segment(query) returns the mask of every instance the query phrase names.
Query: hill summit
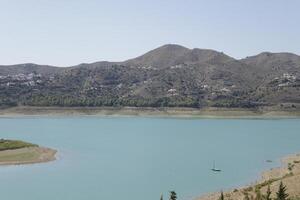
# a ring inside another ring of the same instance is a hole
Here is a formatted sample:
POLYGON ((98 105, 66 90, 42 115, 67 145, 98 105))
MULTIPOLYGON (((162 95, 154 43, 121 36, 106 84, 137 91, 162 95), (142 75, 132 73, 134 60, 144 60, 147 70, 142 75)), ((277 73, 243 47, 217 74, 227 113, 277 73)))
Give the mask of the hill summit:
POLYGON ((0 107, 20 105, 39 106, 126 106, 149 107, 235 107, 257 108, 265 106, 275 106, 297 108, 300 102, 300 56, 290 53, 276 53, 264 52, 258 55, 237 60, 221 52, 207 49, 190 49, 176 44, 167 44, 146 53, 138 57, 122 62, 98 62, 65 68, 44 65, 26 64, 7 66, 0 66, 0 107))

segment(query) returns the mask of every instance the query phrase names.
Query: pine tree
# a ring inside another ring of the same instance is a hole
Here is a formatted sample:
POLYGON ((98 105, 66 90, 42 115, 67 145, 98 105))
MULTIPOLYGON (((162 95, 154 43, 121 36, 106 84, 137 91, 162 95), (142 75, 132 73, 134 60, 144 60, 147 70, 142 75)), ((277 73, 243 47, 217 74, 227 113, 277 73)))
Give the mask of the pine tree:
POLYGON ((289 195, 287 194, 286 189, 287 191, 286 186, 284 186, 281 180, 278 191, 276 194, 277 198, 276 196, 276 200, 287 200, 289 195))
POLYGON ((224 200, 224 195, 222 190, 221 192, 221 196, 220 194, 219 200, 224 200))
POLYGON ((266 195, 263 196, 263 199, 266 200, 272 200, 271 195, 270 185, 269 184, 266 192, 266 195))
POLYGON ((177 195, 175 191, 170 191, 170 200, 177 200, 177 195))

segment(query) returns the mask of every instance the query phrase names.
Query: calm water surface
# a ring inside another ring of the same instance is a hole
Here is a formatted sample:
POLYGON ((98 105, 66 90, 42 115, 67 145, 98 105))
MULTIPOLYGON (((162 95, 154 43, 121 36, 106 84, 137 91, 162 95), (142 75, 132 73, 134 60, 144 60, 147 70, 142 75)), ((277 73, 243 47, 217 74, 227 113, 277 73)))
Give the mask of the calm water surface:
POLYGON ((300 119, 276 120, 257 120, 169 119, 162 118, 108 117, 68 117, 64 118, 0 118, 0 138, 21 139, 59 150, 58 160, 50 163, 21 166, 8 166, 0 167, 0 187, 1 199, 16 200, 115 200, 123 199, 138 200, 152 200, 159 199, 162 192, 166 198, 168 191, 175 190, 179 195, 180 199, 186 200, 205 193, 223 189, 232 188, 249 183, 257 178, 262 170, 277 166, 281 157, 291 153, 300 152, 300 119), (222 169, 223 173, 214 173, 210 171, 214 159, 218 168, 222 169), (274 160, 274 163, 265 163, 267 159, 274 160))

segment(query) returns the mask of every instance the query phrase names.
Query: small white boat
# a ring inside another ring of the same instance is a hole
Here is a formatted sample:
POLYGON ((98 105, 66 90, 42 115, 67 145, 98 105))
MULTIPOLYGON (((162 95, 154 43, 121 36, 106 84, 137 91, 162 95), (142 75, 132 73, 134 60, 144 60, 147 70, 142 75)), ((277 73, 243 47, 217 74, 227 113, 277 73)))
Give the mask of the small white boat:
POLYGON ((213 168, 211 170, 215 172, 221 172, 221 169, 216 168, 215 165, 215 161, 213 164, 213 168))

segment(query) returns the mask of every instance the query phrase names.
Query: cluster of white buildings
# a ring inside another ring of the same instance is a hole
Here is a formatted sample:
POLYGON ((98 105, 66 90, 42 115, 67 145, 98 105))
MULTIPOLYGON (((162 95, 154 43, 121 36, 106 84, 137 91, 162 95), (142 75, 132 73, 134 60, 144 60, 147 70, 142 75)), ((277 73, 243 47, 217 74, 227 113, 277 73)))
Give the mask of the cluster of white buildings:
POLYGON ((14 75, 0 76, 0 79, 9 79, 23 81, 27 80, 31 80, 36 77, 39 78, 41 77, 41 74, 33 74, 35 73, 25 74, 22 73, 14 75))
POLYGON ((276 77, 275 80, 282 80, 282 82, 278 84, 278 87, 285 87, 290 85, 291 84, 296 82, 297 78, 296 76, 288 73, 284 73, 281 77, 276 77))
POLYGON ((13 86, 17 84, 19 84, 27 86, 34 86, 37 84, 42 83, 42 81, 40 78, 42 77, 41 74, 33 74, 35 73, 25 74, 21 73, 14 75, 0 76, 0 80, 3 80, 1 86, 6 86, 8 87, 13 86), (7 83, 6 81, 7 79, 7 83))
POLYGON ((185 67, 183 65, 179 64, 180 65, 171 66, 170 69, 179 69, 185 67))
POLYGON ((284 73, 282 77, 285 79, 289 80, 290 81, 294 81, 298 78, 297 77, 291 74, 285 73, 284 73))

